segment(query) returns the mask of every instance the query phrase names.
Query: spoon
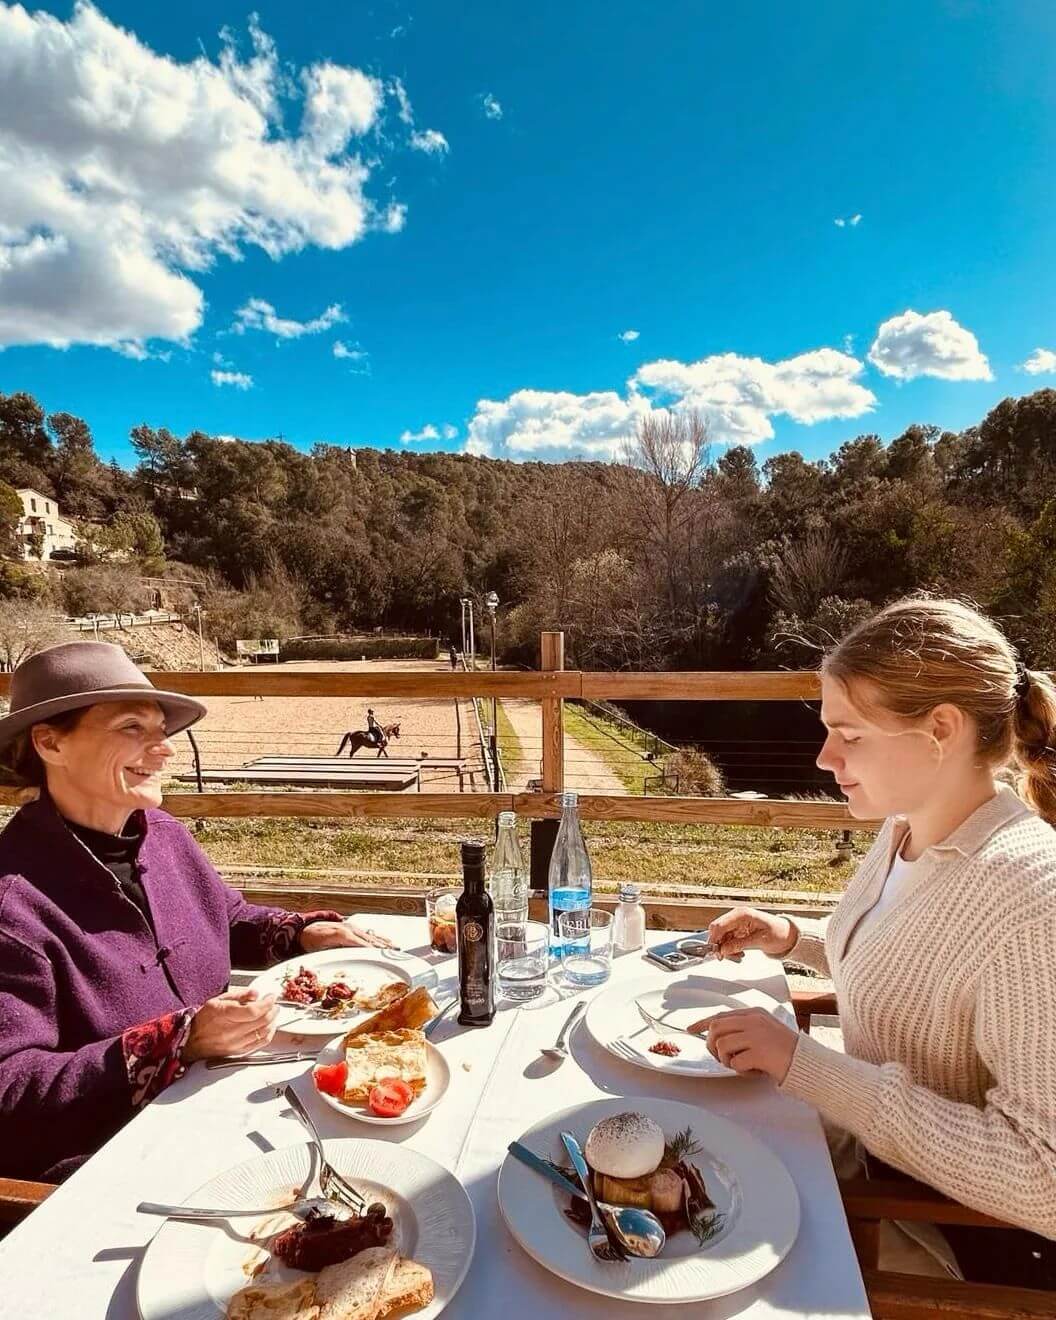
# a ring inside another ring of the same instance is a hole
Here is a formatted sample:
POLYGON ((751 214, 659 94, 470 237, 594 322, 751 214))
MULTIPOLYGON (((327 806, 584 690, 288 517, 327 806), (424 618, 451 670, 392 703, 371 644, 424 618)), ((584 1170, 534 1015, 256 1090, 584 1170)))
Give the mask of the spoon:
POLYGON ((544 1057, 558 1063, 562 1062, 567 1056, 567 1050, 564 1043, 568 1032, 572 1026, 578 1019, 585 1007, 585 1001, 580 1001, 574 1008, 565 1022, 553 1047, 544 1047, 541 1051, 544 1057))
POLYGON ((588 1246, 598 1260, 612 1260, 612 1255, 606 1254, 606 1245, 611 1249, 612 1240, 623 1258, 629 1255, 641 1258, 655 1258, 666 1244, 666 1233, 660 1222, 651 1211, 635 1207, 619 1207, 604 1203, 599 1205, 593 1194, 591 1175, 578 1142, 571 1133, 561 1132, 561 1139, 575 1167, 593 1215, 601 1221, 603 1233, 610 1241, 603 1244, 597 1229, 593 1227, 588 1235, 588 1246))
MULTIPOLYGON (((604 1224, 612 1234, 625 1243, 626 1249, 630 1254, 645 1258, 651 1258, 659 1254, 666 1242, 666 1235, 662 1226, 651 1212, 631 1207, 619 1207, 600 1200, 597 1205, 604 1224)), ((573 1197, 586 1200, 583 1189, 555 1169, 552 1165, 518 1142, 511 1142, 508 1148, 511 1155, 573 1197)))

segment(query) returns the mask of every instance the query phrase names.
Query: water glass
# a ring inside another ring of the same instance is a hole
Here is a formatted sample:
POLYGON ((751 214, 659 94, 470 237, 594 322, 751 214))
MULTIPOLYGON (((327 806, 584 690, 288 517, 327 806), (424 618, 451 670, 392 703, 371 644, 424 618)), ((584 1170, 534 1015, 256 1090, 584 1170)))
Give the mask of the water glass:
POLYGON ((549 929, 544 922, 517 920, 496 923, 497 969, 499 990, 507 998, 523 1002, 540 996, 545 990, 548 964, 549 929))
POLYGON ((560 913, 558 918, 561 947, 562 970, 566 979, 576 986, 594 986, 605 982, 611 974, 613 939, 613 915, 597 907, 560 913))
POLYGON ((432 890, 426 897, 426 913, 428 922, 430 946, 433 951, 440 954, 456 954, 457 948, 456 904, 462 890, 454 888, 432 890))

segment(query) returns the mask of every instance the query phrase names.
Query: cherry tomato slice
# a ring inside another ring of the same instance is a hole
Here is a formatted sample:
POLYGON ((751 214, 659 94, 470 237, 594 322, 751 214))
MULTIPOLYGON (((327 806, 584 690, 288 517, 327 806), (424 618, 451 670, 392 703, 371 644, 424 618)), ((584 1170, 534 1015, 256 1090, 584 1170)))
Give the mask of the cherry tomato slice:
POLYGON ((332 1096, 341 1097, 344 1093, 347 1071, 347 1064, 342 1061, 333 1064, 317 1066, 314 1070, 313 1075, 316 1087, 319 1091, 332 1096))
POLYGON ((407 1109, 414 1097, 412 1089, 406 1082, 398 1078, 385 1078, 372 1088, 369 1094, 368 1101, 369 1108, 379 1117, 390 1118, 399 1116, 407 1109))

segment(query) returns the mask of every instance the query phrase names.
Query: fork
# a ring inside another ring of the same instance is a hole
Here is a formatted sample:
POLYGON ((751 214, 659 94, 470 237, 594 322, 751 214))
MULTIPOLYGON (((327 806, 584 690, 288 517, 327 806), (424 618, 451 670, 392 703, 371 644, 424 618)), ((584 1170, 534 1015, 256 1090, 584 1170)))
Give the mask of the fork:
POLYGON ((572 1161, 588 1202, 592 1220, 588 1235, 588 1246, 594 1258, 604 1263, 625 1262, 628 1258, 626 1251, 613 1239, 602 1220, 593 1191, 591 1176, 578 1142, 571 1132, 561 1132, 561 1139, 572 1161))
POLYGON ((344 1205, 358 1215, 363 1215, 367 1202, 333 1167, 327 1160, 321 1139, 312 1119, 293 1087, 288 1085, 282 1093, 308 1132, 320 1159, 320 1186, 324 1197, 344 1205))
POLYGON ((141 1202, 136 1208, 139 1213, 162 1216, 170 1219, 204 1221, 220 1221, 238 1217, 261 1217, 282 1212, 291 1214, 302 1221, 308 1221, 322 1215, 333 1215, 334 1208, 331 1200, 317 1197, 299 1199, 289 1204, 265 1209, 230 1209, 196 1208, 182 1205, 148 1202, 141 1202))
MULTIPOLYGON (((645 1022, 661 1034, 677 1033, 687 1035, 698 1041, 705 1039, 703 1035, 669 1023, 650 1014, 639 1001, 635 1000, 635 1005, 640 1015, 645 1022)), ((710 1016, 716 1016, 724 1010, 718 1009, 704 1021, 710 1020, 710 1016)))

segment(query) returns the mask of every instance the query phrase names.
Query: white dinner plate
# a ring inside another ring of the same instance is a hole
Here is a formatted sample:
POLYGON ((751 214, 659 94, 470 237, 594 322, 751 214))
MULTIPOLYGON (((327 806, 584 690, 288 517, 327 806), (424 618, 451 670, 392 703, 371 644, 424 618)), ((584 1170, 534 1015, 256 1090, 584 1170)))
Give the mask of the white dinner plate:
POLYGON ((801 1210, 795 1185, 783 1162, 741 1126, 694 1106, 642 1097, 606 1099, 572 1107, 537 1123, 518 1139, 537 1155, 568 1165, 559 1132, 570 1129, 583 1146, 591 1129, 601 1119, 633 1109, 654 1118, 669 1139, 688 1127, 704 1149, 691 1161, 698 1166, 719 1215, 714 1234, 703 1246, 686 1230, 670 1237, 661 1255, 653 1260, 633 1259, 623 1263, 599 1263, 589 1252, 585 1233, 564 1214, 569 1198, 536 1172, 508 1154, 500 1169, 498 1183, 499 1208, 514 1238, 530 1256, 557 1276, 585 1289, 624 1300, 660 1304, 696 1302, 727 1295, 758 1282, 781 1262, 796 1240, 801 1210))
MULTIPOLYGON (((433 968, 421 959, 403 952, 372 947, 332 949, 294 957, 263 972, 251 982, 251 987, 263 994, 272 993, 280 997, 284 977, 302 967, 309 968, 325 982, 341 978, 367 992, 374 992, 391 981, 400 980, 413 987, 435 984, 436 974, 433 968)), ((280 1005, 277 1030, 287 1034, 301 1036, 333 1037, 344 1033, 373 1013, 364 1011, 337 1018, 329 1018, 314 1012, 310 1006, 280 1005)))
MULTIPOLYGON (((332 1109, 346 1117, 362 1122, 386 1126, 400 1125, 417 1121, 425 1117, 439 1104, 450 1084, 450 1070, 447 1061, 438 1049, 426 1041, 425 1089, 400 1116, 387 1118, 376 1115, 365 1105, 350 1104, 319 1090, 312 1084, 317 1096, 332 1109)), ((344 1062, 345 1051, 341 1042, 333 1042, 321 1051, 310 1069, 312 1074, 317 1066, 344 1062)))
POLYGON ((714 1058, 707 1049, 706 1041, 675 1032, 667 1036, 646 1023, 637 1010, 635 1000, 641 1003, 650 1015, 674 1027, 685 1029, 717 1013, 750 1007, 763 1007, 792 1026, 795 1021, 788 1009, 760 991, 731 981, 724 983, 722 992, 715 987, 717 979, 695 975, 658 986, 655 975, 612 986, 591 1001, 585 1020, 588 1031, 601 1046, 621 1059, 652 1071, 703 1078, 741 1077, 714 1058), (680 1053, 674 1057, 649 1052, 662 1037, 678 1045, 680 1053))
MULTIPOLYGON (((432 1159, 396 1143, 338 1138, 324 1142, 328 1160, 370 1201, 382 1200, 395 1222, 391 1246, 431 1270, 435 1292, 434 1301, 415 1313, 416 1320, 430 1320, 441 1313, 455 1295, 470 1265, 475 1243, 475 1219, 470 1199, 458 1179, 432 1159)), ((266 1268, 255 1277, 258 1282, 284 1282, 306 1276, 268 1257, 259 1240, 294 1224, 293 1218, 277 1210, 262 1219, 235 1219, 216 1225, 166 1221, 149 1244, 139 1270, 136 1301, 143 1320, 223 1320, 231 1296, 250 1282, 257 1263, 267 1261, 266 1268)), ((246 1161, 215 1177, 187 1198, 186 1205, 249 1208, 281 1205, 306 1184, 314 1169, 310 1145, 296 1144, 246 1161)))

